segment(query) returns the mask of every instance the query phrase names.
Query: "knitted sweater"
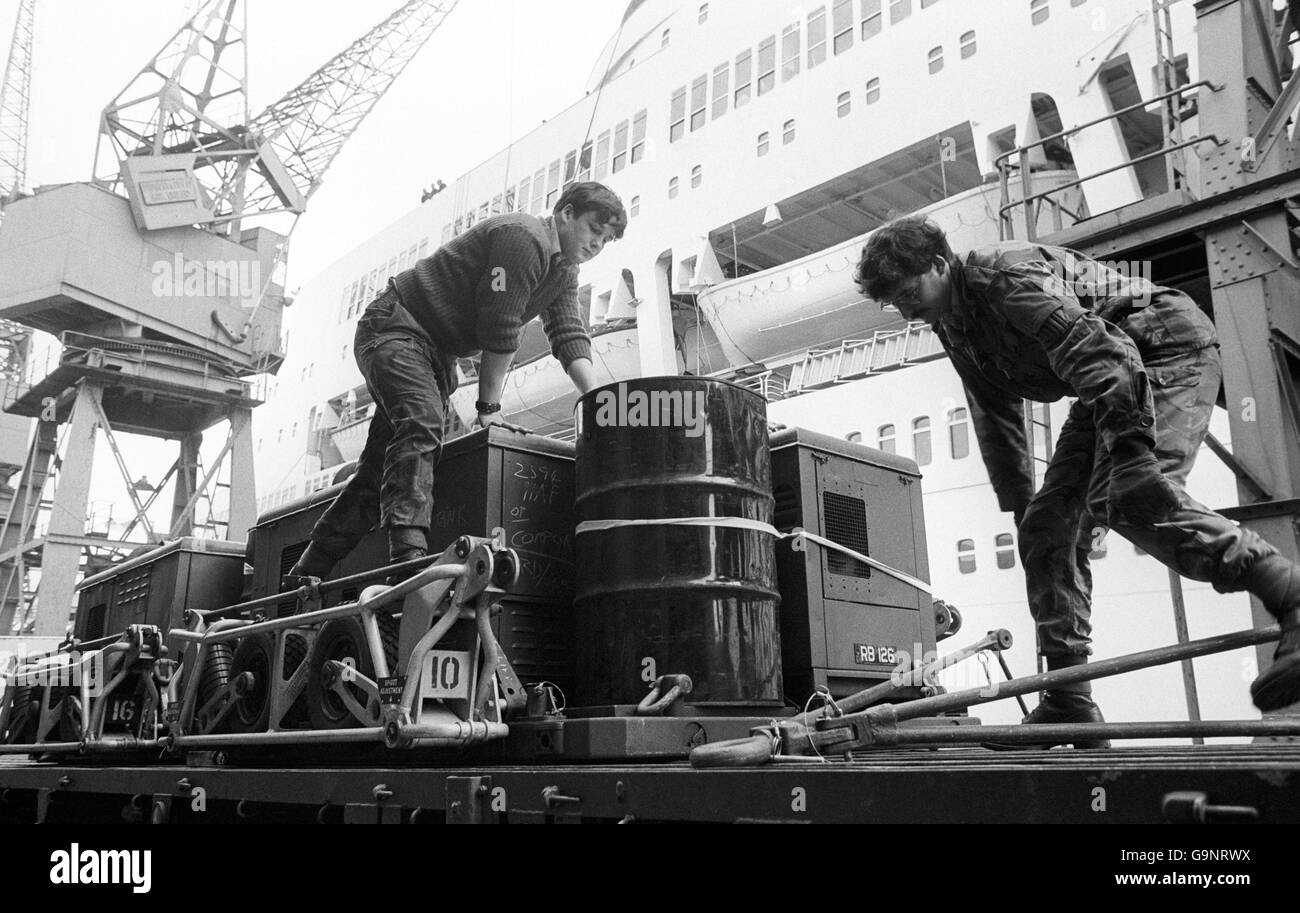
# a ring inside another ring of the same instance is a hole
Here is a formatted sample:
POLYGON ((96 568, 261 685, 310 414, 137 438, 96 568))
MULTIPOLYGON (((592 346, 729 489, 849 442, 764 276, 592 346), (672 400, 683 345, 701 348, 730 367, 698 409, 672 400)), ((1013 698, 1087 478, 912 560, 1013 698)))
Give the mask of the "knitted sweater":
POLYGON ((540 315, 554 354, 566 369, 577 358, 591 358, 591 342, 578 306, 577 268, 568 264, 560 252, 551 217, 540 219, 521 212, 487 218, 396 277, 394 283, 401 303, 441 351, 459 357, 473 356, 482 350, 511 355, 518 349, 523 326, 540 315))

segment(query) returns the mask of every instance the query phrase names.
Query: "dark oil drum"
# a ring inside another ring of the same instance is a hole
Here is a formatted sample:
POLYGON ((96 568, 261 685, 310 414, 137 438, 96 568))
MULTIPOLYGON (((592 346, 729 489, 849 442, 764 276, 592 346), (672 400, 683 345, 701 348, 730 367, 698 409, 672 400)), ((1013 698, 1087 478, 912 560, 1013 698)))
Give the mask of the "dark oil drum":
MULTIPOLYGON (((645 524, 583 530, 576 536, 576 694, 571 704, 587 707, 638 704, 658 675, 689 674, 695 687, 684 703, 707 707, 780 704, 782 691, 774 538, 769 532, 708 524, 699 525, 645 524)), ((754 393, 729 383, 690 377, 641 378, 603 387, 584 395, 577 406, 576 511, 579 523, 690 518, 742 518, 771 525, 774 507, 765 401, 754 393)))

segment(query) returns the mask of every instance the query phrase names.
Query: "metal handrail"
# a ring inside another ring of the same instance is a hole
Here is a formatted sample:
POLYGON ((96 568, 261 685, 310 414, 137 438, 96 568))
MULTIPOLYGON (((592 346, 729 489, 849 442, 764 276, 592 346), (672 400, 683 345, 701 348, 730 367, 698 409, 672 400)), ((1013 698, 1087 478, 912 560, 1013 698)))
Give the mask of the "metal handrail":
POLYGON ((999 219, 1006 223, 1006 217, 1010 210, 1022 205, 1026 207, 1026 230, 1029 240, 1034 240, 1034 227, 1029 219, 1028 208, 1031 203, 1055 193, 1075 187, 1097 178, 1153 159, 1162 157, 1185 148, 1207 142, 1213 142, 1219 147, 1226 143, 1216 135, 1209 134, 1149 153, 1070 182, 1054 186, 1050 189, 1026 196, 1021 201, 1007 204, 999 209, 999 219))
POLYGON ((1037 193, 1032 193, 1029 158, 1029 151, 1069 137, 1097 125, 1111 121, 1129 113, 1147 109, 1151 106, 1202 88, 1207 88, 1214 92, 1220 92, 1223 88, 1207 80, 1200 80, 1128 106, 1087 122, 1068 128, 1002 154, 993 161, 998 171, 1002 205, 999 210, 999 226, 1005 238, 1013 237, 1014 223, 1008 214, 1018 206, 1024 208, 1026 236, 1030 241, 1036 238, 1036 220, 1032 204, 1062 191, 1080 186, 1086 182, 1155 158, 1162 157, 1199 143, 1212 140, 1219 146, 1223 142, 1213 135, 1163 148, 1156 151, 1078 180, 1037 193), (1015 202, 1010 202, 1010 161, 1018 157, 1023 199, 1015 202))
POLYGON ((1048 143, 1058 140, 1131 112, 1145 109, 1156 103, 1197 88, 1208 88, 1215 92, 1221 91, 1223 87, 1214 84, 1206 80, 1201 80, 1124 108, 1080 125, 1069 128, 1041 139, 1036 142, 1004 153, 994 160, 994 167, 1000 167, 1006 160, 1048 143))

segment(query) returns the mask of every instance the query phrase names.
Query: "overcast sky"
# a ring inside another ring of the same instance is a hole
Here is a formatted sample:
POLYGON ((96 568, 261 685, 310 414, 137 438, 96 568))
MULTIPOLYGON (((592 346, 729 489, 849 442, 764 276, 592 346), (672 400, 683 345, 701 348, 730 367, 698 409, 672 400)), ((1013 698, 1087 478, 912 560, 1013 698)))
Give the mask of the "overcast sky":
MULTIPOLYGON (((296 229, 290 260, 290 288, 297 288, 345 252, 420 203, 420 190, 440 178, 448 183, 580 97, 600 49, 614 33, 626 4, 620 0, 462 0, 347 144, 296 229)), ((100 113, 200 5, 194 0, 37 0, 28 186, 90 179, 100 113)), ((247 0, 249 24, 249 95, 253 113, 261 110, 401 5, 401 0, 326 3, 319 0, 247 0)), ((7 54, 19 0, 0 0, 0 34, 7 54)))

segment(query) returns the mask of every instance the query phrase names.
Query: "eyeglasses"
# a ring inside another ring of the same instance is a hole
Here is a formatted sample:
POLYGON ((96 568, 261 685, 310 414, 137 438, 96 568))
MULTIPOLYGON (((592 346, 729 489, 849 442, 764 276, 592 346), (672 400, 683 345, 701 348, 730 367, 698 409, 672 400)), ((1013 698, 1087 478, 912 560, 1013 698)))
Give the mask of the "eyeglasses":
POLYGON ((920 281, 919 277, 901 288, 892 296, 879 302, 882 309, 891 308, 901 311, 905 309, 914 309, 920 305, 920 281))

